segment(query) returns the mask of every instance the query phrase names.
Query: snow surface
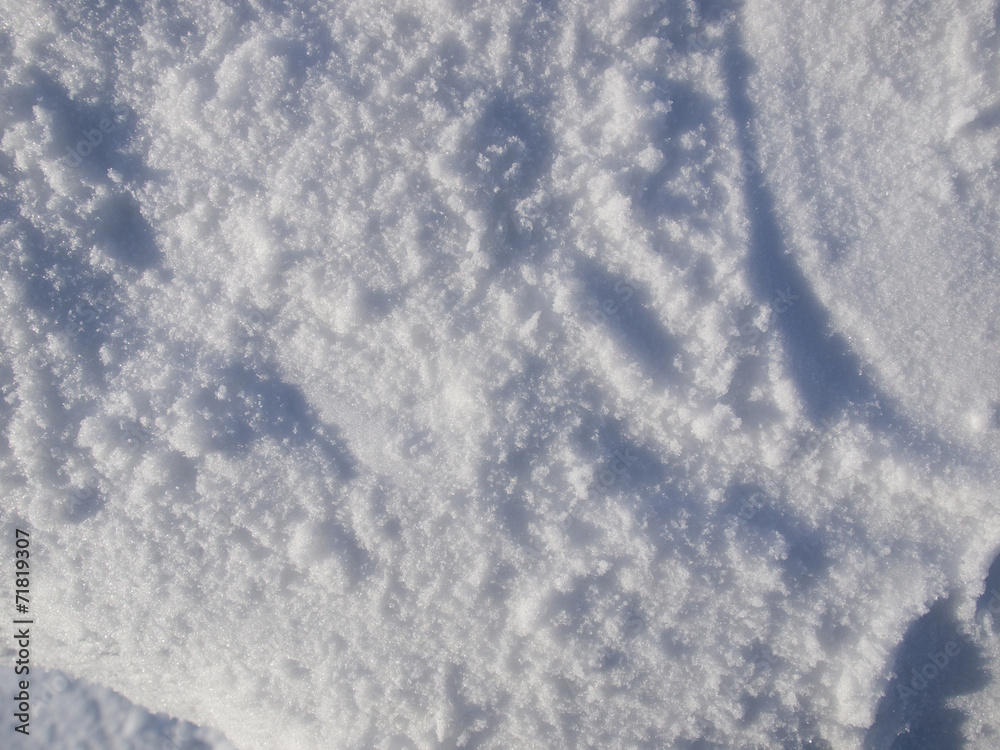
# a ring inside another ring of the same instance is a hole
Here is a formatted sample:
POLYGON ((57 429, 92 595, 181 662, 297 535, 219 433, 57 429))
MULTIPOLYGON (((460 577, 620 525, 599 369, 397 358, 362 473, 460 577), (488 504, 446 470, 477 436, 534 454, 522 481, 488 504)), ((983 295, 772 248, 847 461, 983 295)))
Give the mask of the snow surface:
MULTIPOLYGON (((239 748, 984 748, 1000 744, 1000 592, 999 432, 1000 9, 982 0, 760 0, 388 2, 1 2, 0 7, 0 256, 1 526, 4 540, 24 526, 32 531, 36 663, 112 689, 148 709, 219 730, 239 748)), ((160 723, 114 718, 94 746, 160 723)), ((132 711, 104 693, 108 717, 132 711)))
MULTIPOLYGON (((0 730, 3 734, 5 747, 34 747, 57 750, 236 750, 220 733, 161 715, 154 715, 107 688, 77 680, 59 671, 32 669, 30 676, 31 688, 30 734, 26 739, 13 731, 17 724, 11 711, 4 711, 0 718, 0 730)), ((5 697, 18 693, 17 677, 11 669, 3 669, 0 673, 0 687, 5 697)), ((5 663, 15 658, 5 652, 5 663)))

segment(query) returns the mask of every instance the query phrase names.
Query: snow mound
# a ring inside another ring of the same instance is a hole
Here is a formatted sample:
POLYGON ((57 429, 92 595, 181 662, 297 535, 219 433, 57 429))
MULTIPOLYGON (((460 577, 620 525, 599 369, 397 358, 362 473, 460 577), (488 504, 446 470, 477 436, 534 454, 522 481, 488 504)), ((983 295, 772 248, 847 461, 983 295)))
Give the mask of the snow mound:
POLYGON ((10 4, 0 26, 0 234, 0 338, 1 530, 32 529, 37 656, 43 665, 108 686, 149 709, 217 728, 241 748, 880 747, 928 721, 984 749, 1000 727, 987 573, 998 547, 997 146, 996 22, 986 2, 777 2, 426 2, 96 4, 10 4), (912 684, 945 653, 948 677, 912 684))

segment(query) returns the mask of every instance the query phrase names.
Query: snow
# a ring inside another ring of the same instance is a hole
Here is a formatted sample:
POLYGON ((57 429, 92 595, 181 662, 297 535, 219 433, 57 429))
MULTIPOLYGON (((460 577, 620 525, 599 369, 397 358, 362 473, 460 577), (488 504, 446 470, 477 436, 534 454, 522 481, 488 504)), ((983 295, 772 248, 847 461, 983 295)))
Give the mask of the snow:
MULTIPOLYGON (((5 736, 16 738, 5 742, 11 747, 43 747, 49 750, 87 750, 101 748, 118 748, 128 750, 236 750, 220 733, 159 714, 154 715, 107 688, 77 680, 57 670, 32 669, 31 675, 33 688, 30 733, 26 738, 13 730, 18 724, 11 712, 5 712, 0 729, 5 736)), ((0 682, 4 695, 18 693, 17 677, 12 670, 6 669, 0 672, 0 682)))
POLYGON ((184 2, 144 4, 25 0, 0 7, 1 374, 0 528, 32 530, 35 685, 65 674, 64 712, 36 705, 30 746, 148 746, 176 727, 211 748, 784 748, 995 747, 1000 726, 1000 604, 998 482, 1000 426, 998 47, 997 10, 983 0, 862 3, 698 0, 591 2, 184 2))

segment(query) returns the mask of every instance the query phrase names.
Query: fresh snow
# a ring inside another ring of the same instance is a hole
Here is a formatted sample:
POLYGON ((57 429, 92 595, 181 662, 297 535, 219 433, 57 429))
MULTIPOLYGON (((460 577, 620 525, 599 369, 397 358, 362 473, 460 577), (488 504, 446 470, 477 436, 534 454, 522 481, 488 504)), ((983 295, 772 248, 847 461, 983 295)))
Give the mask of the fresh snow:
POLYGON ((722 0, 295 2, 1 0, 0 5, 0 529, 10 563, 16 527, 32 533, 32 737, 12 732, 13 667, 2 667, 4 743, 16 747, 204 747, 255 750, 466 748, 995 749, 1000 743, 1000 342, 1000 7, 984 0, 722 0), (44 704, 46 679, 68 687, 44 704))
MULTIPOLYGON (((237 750, 218 732, 159 714, 154 715, 106 687, 97 686, 73 678, 59 671, 32 669, 30 676, 31 716, 28 738, 14 732, 19 723, 7 708, 0 717, 0 732, 3 732, 5 747, 37 747, 49 750, 203 750, 237 750)), ((0 687, 6 700, 18 692, 17 677, 12 670, 4 669, 0 674, 0 687)))

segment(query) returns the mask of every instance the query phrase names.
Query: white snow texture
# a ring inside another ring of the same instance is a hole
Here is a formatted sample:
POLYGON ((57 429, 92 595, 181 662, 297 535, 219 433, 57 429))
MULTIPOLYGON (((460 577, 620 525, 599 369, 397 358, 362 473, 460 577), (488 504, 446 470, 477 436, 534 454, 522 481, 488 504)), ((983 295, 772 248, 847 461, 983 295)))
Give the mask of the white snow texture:
MULTIPOLYGON (((14 727, 19 725, 12 712, 5 710, 0 716, 0 730, 3 734, 5 747, 36 747, 48 750, 237 750, 218 732, 161 715, 153 715, 108 688, 93 685, 72 678, 61 672, 32 668, 29 678, 30 707, 29 736, 16 735, 14 727)), ((0 687, 7 703, 19 690, 18 683, 22 678, 8 668, 0 671, 0 687)))
POLYGON ((4 744, 15 747, 161 747, 164 726, 123 701, 224 733, 185 727, 188 746, 262 750, 450 748, 836 749, 1000 748, 1000 563, 1000 459, 1000 7, 992 0, 448 0, 309 2, 294 0, 0 0, 0 555, 12 562, 15 527, 32 533, 33 666, 104 686, 105 722, 82 740, 41 716, 30 740, 10 731, 11 675, 3 676, 4 744))

